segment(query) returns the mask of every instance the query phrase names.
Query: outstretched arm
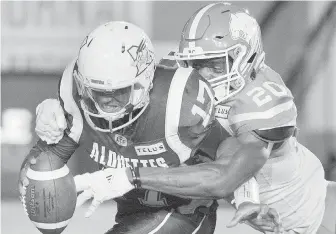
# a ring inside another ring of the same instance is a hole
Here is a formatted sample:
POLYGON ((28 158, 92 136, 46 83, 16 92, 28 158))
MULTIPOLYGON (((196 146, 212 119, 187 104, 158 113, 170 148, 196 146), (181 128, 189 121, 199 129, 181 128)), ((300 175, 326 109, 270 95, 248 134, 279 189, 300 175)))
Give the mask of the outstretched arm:
MULTIPOLYGON (((217 160, 213 162, 204 163, 196 165, 172 168, 139 168, 140 179, 141 187, 147 189, 159 191, 182 197, 187 197, 195 199, 220 199, 226 197, 232 193, 242 184, 250 179, 264 165, 270 154, 272 145, 260 140, 251 133, 245 133, 235 138, 231 138, 222 142, 217 151, 217 160), (232 154, 231 158, 228 154, 232 154)), ((132 183, 133 181, 131 173, 127 176, 132 183)))

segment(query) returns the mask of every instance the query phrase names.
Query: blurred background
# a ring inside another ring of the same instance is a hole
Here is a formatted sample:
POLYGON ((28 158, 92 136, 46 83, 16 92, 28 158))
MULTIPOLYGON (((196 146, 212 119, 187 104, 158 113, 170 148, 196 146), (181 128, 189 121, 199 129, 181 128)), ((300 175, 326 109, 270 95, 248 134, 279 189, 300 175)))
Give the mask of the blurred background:
MULTIPOLYGON (((38 103, 47 98, 56 98, 58 80, 67 64, 77 53, 80 45, 86 34, 102 23, 113 20, 129 21, 142 27, 153 40, 158 60, 172 50, 176 49, 184 23, 196 10, 211 2, 173 1, 110 1, 95 2, 90 1, 1 1, 1 171, 2 233, 27 233, 26 226, 14 227, 9 214, 20 216, 32 233, 37 233, 24 215, 18 199, 17 184, 19 168, 24 157, 36 140, 34 131, 35 117, 35 109, 38 103)), ((256 17, 261 27, 266 55, 266 63, 279 73, 293 93, 298 110, 299 140, 318 156, 323 163, 328 179, 336 181, 336 91, 336 10, 336 2, 276 2, 272 1, 246 2, 241 1, 234 4, 248 8, 252 15, 256 17)), ((69 161, 74 174, 84 172, 89 166, 82 160, 79 166, 78 154, 69 161)), ((78 229, 69 227, 64 233, 77 233, 78 229)), ((230 215, 231 210, 222 209, 223 215, 230 215)), ((92 224, 101 219, 96 214, 97 220, 90 220, 92 224)), ((78 223, 83 221, 82 216, 77 218, 78 223)), ((82 233, 90 233, 86 227, 82 233)), ((99 225, 104 232, 104 225, 99 225)))

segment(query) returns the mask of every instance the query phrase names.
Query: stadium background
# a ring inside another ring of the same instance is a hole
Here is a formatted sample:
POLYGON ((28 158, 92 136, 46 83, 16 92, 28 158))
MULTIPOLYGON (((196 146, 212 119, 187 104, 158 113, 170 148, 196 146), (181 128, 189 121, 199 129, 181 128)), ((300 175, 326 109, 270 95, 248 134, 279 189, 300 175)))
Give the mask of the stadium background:
MULTIPOLYGON (((39 2, 1 1, 1 223, 1 233, 7 234, 38 233, 25 215, 18 199, 17 185, 18 171, 23 158, 37 138, 33 130, 35 121, 34 114, 36 105, 45 98, 55 98, 58 80, 65 66, 76 54, 80 44, 86 34, 101 23, 113 20, 126 20, 141 26, 152 37, 158 58, 176 48, 181 30, 188 17, 199 8, 210 2, 175 2, 171 1, 143 2, 118 1, 110 2, 55 2, 51 1, 39 2)), ((247 8, 257 19, 262 29, 267 64, 280 73, 286 83, 294 94, 299 113, 299 140, 316 154, 324 164, 327 178, 336 180, 335 162, 336 158, 336 107, 335 103, 336 99, 336 66, 336 2, 260 2, 236 2, 236 4, 247 8)), ((105 207, 100 208, 94 216, 87 221, 83 216, 84 210, 80 208, 64 233, 102 233, 113 224, 114 204, 109 202, 105 207)), ((221 203, 216 233, 257 233, 241 225, 237 228, 226 230, 225 227, 233 212, 225 203, 221 203)), ((71 168, 75 174, 91 169, 85 161, 79 160, 81 152, 78 152, 70 161, 71 168)))

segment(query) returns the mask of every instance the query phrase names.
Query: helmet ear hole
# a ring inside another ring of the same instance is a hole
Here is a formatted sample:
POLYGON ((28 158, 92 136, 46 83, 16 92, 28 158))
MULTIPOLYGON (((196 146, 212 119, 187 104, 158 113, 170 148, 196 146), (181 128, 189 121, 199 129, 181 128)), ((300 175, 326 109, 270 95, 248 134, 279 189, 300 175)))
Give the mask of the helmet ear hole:
POLYGON ((256 53, 254 53, 249 59, 247 62, 248 63, 252 63, 254 60, 256 56, 256 53))
POLYGON ((216 37, 215 35, 215 39, 216 39, 220 40, 224 38, 225 37, 221 35, 217 35, 216 37))
POLYGON ((238 47, 234 49, 233 53, 234 59, 238 57, 241 52, 241 51, 240 47, 238 47))
POLYGON ((255 80, 256 78, 256 70, 253 68, 250 76, 251 80, 255 80))

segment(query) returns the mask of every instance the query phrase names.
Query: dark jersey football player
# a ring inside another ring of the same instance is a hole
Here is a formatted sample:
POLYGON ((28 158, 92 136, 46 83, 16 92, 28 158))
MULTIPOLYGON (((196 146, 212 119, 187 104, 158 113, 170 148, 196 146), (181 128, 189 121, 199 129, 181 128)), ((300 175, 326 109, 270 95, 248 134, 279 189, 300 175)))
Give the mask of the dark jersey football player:
MULTIPOLYGON (((209 84, 193 68, 164 69, 159 67, 155 70, 153 48, 150 41, 143 31, 132 24, 121 22, 113 22, 101 26, 95 30, 84 40, 77 58, 71 62, 64 72, 59 84, 59 100, 66 122, 66 128, 57 144, 49 145, 42 141, 38 142, 25 160, 21 173, 23 185, 27 184, 24 178, 25 170, 33 158, 45 151, 50 151, 67 161, 79 146, 87 153, 81 157, 90 157, 102 170, 92 173, 86 173, 75 177, 77 191, 85 191, 77 197, 79 205, 93 196, 93 201, 88 214, 89 216, 101 202, 114 198, 118 203, 117 223, 108 233, 202 233, 212 233, 214 229, 217 204, 214 198, 222 198, 231 192, 225 191, 222 196, 214 196, 210 193, 201 192, 194 196, 176 192, 172 189, 165 191, 142 188, 136 179, 140 168, 167 168, 178 167, 184 164, 197 164, 205 158, 216 160, 215 152, 220 142, 230 136, 214 119, 214 96, 209 84), (177 211, 178 207, 196 203, 192 213, 183 215, 177 211), (200 202, 192 203, 191 198, 206 199, 200 202), (134 173, 131 182, 126 172, 134 173)), ((24 194, 24 185, 20 191, 24 194)))

